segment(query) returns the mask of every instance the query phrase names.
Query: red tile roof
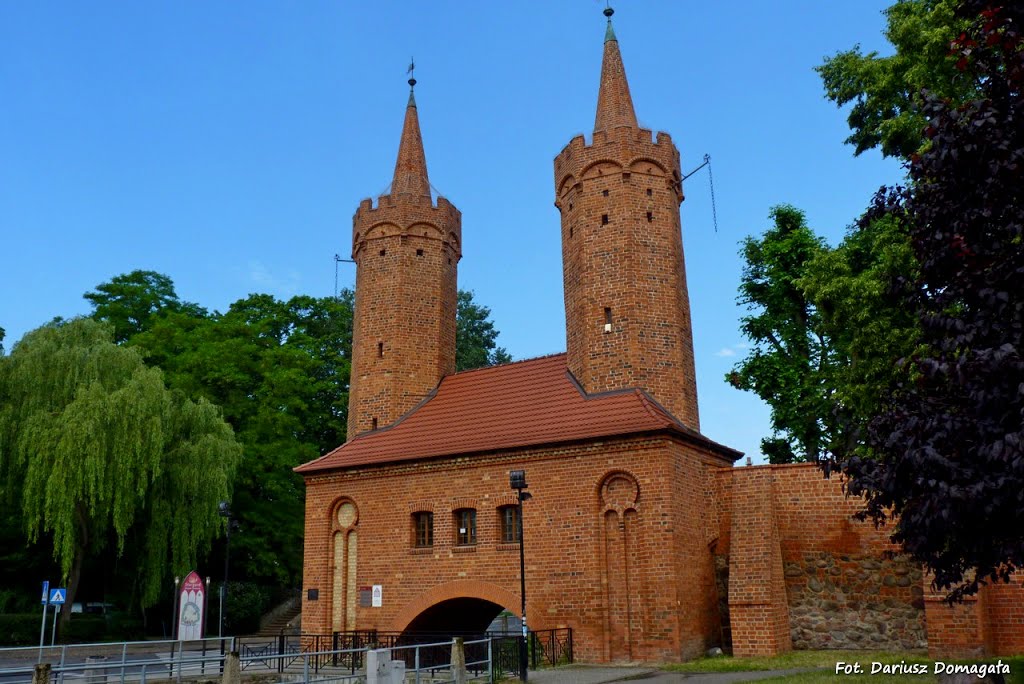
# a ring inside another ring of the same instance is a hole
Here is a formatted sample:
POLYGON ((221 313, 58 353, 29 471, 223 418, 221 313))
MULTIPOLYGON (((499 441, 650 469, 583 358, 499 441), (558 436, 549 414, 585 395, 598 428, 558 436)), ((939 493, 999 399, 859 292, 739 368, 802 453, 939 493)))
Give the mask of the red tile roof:
POLYGON ((636 389, 587 396, 567 371, 565 353, 454 374, 443 379, 438 388, 419 405, 391 426, 360 435, 318 459, 297 467, 296 472, 307 474, 349 467, 516 448, 656 431, 671 431, 698 442, 730 460, 739 459, 740 453, 711 441, 676 420, 644 391, 636 389))

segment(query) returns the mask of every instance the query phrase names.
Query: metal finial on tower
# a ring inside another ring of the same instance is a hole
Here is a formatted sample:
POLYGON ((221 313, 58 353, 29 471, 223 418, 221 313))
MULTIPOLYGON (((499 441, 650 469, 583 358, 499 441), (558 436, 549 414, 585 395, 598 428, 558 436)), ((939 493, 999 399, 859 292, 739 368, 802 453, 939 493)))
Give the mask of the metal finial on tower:
POLYGON ((610 21, 612 16, 614 13, 614 9, 610 7, 610 0, 606 0, 606 7, 603 11, 603 13, 608 19, 610 21))
POLYGON ((417 82, 414 76, 415 63, 413 58, 411 58, 410 64, 407 70, 407 73, 410 77, 408 81, 410 88, 413 88, 417 82))

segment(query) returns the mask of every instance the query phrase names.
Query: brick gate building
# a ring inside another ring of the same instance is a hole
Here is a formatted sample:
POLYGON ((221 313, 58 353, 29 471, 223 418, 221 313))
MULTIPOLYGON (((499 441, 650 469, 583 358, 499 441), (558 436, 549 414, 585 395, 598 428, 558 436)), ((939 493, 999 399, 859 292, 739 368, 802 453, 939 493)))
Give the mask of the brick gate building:
POLYGON ((525 469, 533 498, 523 506, 528 614, 532 629, 573 627, 577 657, 592 661, 671 661, 695 657, 711 646, 726 645, 740 655, 823 647, 918 648, 960 654, 1024 652, 1024 594, 1018 585, 988 588, 978 600, 951 610, 931 595, 918 567, 888 557, 886 535, 849 518, 857 507, 812 466, 731 467, 740 454, 701 435, 679 209, 683 193, 678 151, 669 135, 639 128, 609 13, 593 139, 577 136, 554 158, 555 203, 561 214, 567 353, 455 374, 457 268, 462 249, 461 213, 446 198, 432 200, 414 96, 410 93, 392 186, 375 202, 363 200, 354 217, 352 255, 358 266, 348 442, 298 470, 307 484, 303 619, 304 632, 351 630, 483 630, 502 609, 519 614, 519 513, 509 483, 510 470, 525 469))

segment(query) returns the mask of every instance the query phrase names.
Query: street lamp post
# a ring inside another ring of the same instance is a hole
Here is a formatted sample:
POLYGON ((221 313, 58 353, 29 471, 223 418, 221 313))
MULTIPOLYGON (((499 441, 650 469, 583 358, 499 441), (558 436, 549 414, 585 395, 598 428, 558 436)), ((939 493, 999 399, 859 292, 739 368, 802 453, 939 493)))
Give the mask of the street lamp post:
POLYGON ((229 503, 230 502, 224 501, 219 502, 219 516, 227 518, 226 546, 225 544, 224 565, 223 582, 220 593, 220 598, 219 625, 218 634, 219 638, 223 638, 225 609, 227 601, 227 590, 229 571, 230 540, 233 518, 229 503))
POLYGON ((520 645, 520 664, 521 680, 526 682, 528 678, 527 666, 528 662, 528 633, 526 606, 525 563, 523 514, 523 502, 531 498, 532 494, 522 491, 528 488, 525 475, 525 471, 521 470, 510 471, 510 487, 517 491, 518 510, 520 558, 521 599, 522 621, 522 639, 520 645))

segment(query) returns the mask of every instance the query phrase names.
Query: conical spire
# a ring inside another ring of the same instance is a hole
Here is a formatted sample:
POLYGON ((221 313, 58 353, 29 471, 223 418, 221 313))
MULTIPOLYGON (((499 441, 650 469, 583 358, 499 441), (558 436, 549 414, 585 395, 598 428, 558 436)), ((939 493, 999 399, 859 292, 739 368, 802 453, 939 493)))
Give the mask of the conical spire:
POLYGON ((604 14, 609 18, 606 31, 599 97, 594 131, 608 131, 619 126, 637 127, 638 125, 618 44, 611 22, 611 15, 615 12, 609 7, 604 10, 604 14))
POLYGON ((397 161, 391 188, 391 195, 409 195, 430 198, 431 196, 416 104, 412 89, 415 84, 415 79, 410 79, 410 94, 407 106, 397 161))

